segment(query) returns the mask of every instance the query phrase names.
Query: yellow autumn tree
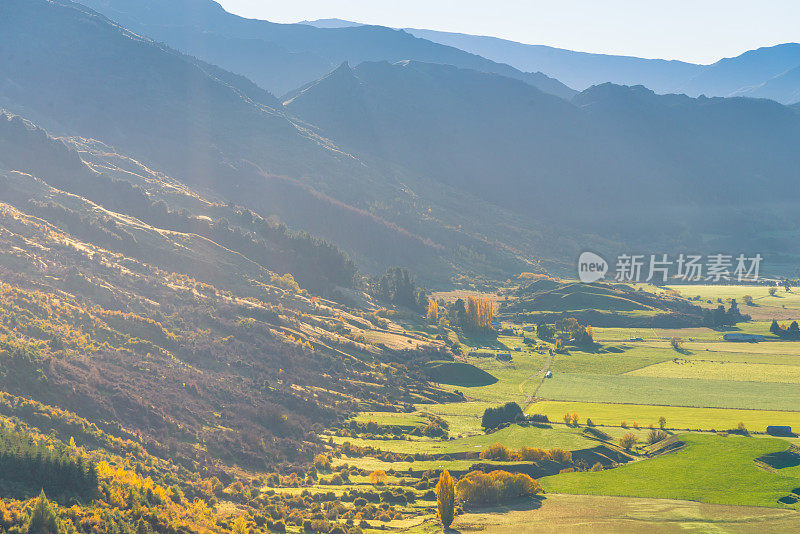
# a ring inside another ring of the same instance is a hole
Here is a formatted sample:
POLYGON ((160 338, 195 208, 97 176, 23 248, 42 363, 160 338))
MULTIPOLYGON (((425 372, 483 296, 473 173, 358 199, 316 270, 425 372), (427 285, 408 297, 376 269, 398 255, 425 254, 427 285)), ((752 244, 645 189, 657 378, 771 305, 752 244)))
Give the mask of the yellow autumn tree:
POLYGON ((465 304, 466 312, 463 320, 462 327, 467 330, 473 331, 486 330, 490 328, 494 315, 494 305, 492 300, 488 298, 477 298, 469 295, 465 304))
POLYGON ((437 500, 438 515, 444 529, 449 528, 453 521, 455 508, 455 486, 453 478, 446 469, 441 474, 435 489, 437 500))
POLYGON ((432 298, 428 300, 427 315, 427 321, 430 323, 435 324, 438 322, 439 314, 439 308, 437 302, 432 298))
POLYGON ((386 483, 388 479, 387 474, 381 470, 373 471, 369 476, 370 483, 374 485, 381 485, 386 483))
POLYGON ((542 492, 542 488, 537 481, 525 474, 511 473, 499 470, 488 473, 477 471, 469 472, 460 479, 456 487, 456 492, 460 501, 469 506, 495 505, 522 497, 532 497, 542 492))

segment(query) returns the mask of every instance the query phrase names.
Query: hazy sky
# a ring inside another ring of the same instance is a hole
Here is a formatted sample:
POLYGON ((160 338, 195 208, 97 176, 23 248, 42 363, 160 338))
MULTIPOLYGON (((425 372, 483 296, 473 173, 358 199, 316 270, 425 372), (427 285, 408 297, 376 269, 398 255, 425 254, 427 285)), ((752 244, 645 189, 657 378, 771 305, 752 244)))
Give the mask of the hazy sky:
POLYGON ((336 18, 395 27, 413 27, 494 36, 532 44, 543 44, 576 50, 654 58, 678 59, 708 64, 722 57, 734 56, 748 49, 788 42, 800 42, 800 0, 492 0, 243 0, 217 0, 229 11, 245 16, 279 22, 297 22, 305 19, 336 18))

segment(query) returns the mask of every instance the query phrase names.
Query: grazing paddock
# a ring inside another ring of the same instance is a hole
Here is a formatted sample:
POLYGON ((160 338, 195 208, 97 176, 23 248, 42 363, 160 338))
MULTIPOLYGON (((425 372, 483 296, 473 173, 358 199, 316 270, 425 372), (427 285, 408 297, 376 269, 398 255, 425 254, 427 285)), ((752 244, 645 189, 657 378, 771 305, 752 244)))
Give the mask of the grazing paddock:
POLYGON ((424 453, 436 454, 470 452, 478 452, 495 443, 502 443, 508 447, 517 449, 523 446, 542 448, 562 448, 570 450, 593 447, 597 443, 583 436, 580 429, 576 430, 559 424, 551 428, 541 428, 533 426, 511 425, 490 434, 481 434, 444 441, 425 438, 416 438, 412 440, 385 440, 337 437, 333 437, 334 443, 342 443, 346 441, 358 446, 369 446, 386 451, 405 454, 424 453))
MULTIPOLYGON (((710 328, 702 327, 678 329, 634 328, 611 328, 593 327, 595 341, 602 342, 627 342, 631 339, 640 338, 645 342, 657 340, 666 340, 673 337, 691 338, 697 340, 713 341, 721 338, 722 333, 710 328)), ((630 342, 637 346, 643 342, 630 342)), ((766 331, 768 332, 769 324, 766 324, 766 331)))
POLYGON ((512 360, 508 362, 502 362, 492 358, 467 357, 469 363, 483 370, 499 380, 495 384, 484 386, 468 387, 442 386, 450 390, 458 389, 463 392, 468 400, 496 404, 503 404, 510 401, 515 401, 521 404, 525 402, 527 396, 524 389, 520 390, 521 386, 525 385, 530 377, 539 373, 548 360, 547 356, 540 354, 534 354, 515 352, 511 352, 512 360))
POLYGON ((650 404, 654 405, 792 411, 800 407, 800 388, 796 384, 711 380, 695 378, 672 378, 623 375, 576 374, 554 374, 553 378, 545 381, 538 394, 543 399, 550 400, 632 404, 650 404))
POLYGON ((577 350, 570 350, 570 354, 562 355, 556 355, 552 369, 554 373, 590 373, 614 375, 621 374, 670 360, 675 357, 675 350, 663 348, 655 348, 631 347, 627 345, 621 345, 617 347, 622 352, 589 353, 577 350))
POLYGON ((451 436, 462 436, 482 433, 481 420, 483 412, 487 408, 496 406, 496 404, 482 401, 469 401, 469 402, 434 404, 419 404, 414 406, 421 412, 426 412, 441 417, 446 420, 450 427, 449 432, 451 436))
POLYGON ((706 380, 718 380, 752 382, 766 382, 800 384, 800 366, 753 363, 695 360, 675 359, 628 372, 628 376, 680 378, 682 379, 699 378, 706 380))
MULTIPOLYGON (((519 534, 572 534, 605 533, 637 534, 644 532, 655 534, 710 532, 749 534, 756 528, 762 534, 783 533, 793 531, 800 520, 800 513, 790 510, 708 504, 689 501, 584 495, 568 495, 548 493, 541 503, 519 503, 509 506, 472 511, 459 515, 453 525, 455 530, 464 534, 476 533, 501 534, 512 532, 519 534)), ((433 528, 418 532, 436 532, 433 528)))
POLYGON ((683 297, 690 298, 698 296, 702 299, 696 303, 701 305, 715 307, 719 304, 717 299, 725 300, 731 298, 736 299, 740 306, 742 313, 750 315, 754 320, 759 321, 778 319, 800 319, 800 289, 793 287, 791 292, 787 292, 781 287, 777 288, 776 296, 769 296, 769 287, 765 286, 709 285, 685 285, 683 286, 670 286, 670 288, 678 291, 683 297), (754 306, 745 305, 743 300, 745 295, 753 297, 754 306), (708 300, 713 301, 708 304, 708 300))
POLYGON ((783 439, 691 434, 683 434, 677 437, 688 445, 683 449, 645 461, 637 462, 600 472, 574 472, 545 477, 540 480, 546 491, 557 493, 608 495, 687 500, 718 504, 776 507, 796 507, 780 503, 778 499, 788 496, 798 485, 799 466, 770 471, 758 467, 755 462, 758 457, 787 450, 791 444, 783 439))
POLYGON ((351 419, 361 423, 374 422, 386 426, 419 426, 427 424, 428 420, 420 414, 414 413, 373 412, 361 412, 351 419))
POLYGON ((701 342, 685 343, 685 348, 691 353, 702 358, 704 357, 702 353, 708 352, 733 353, 753 355, 761 355, 765 354, 789 356, 800 356, 800 342, 796 341, 766 341, 758 343, 722 342, 711 343, 701 342))
POLYGON ((343 457, 332 459, 332 466, 336 469, 346 465, 353 466, 370 471, 382 470, 387 472, 392 469, 400 473, 410 470, 417 471, 434 470, 447 469, 451 471, 467 471, 472 465, 476 463, 476 460, 451 460, 447 461, 439 460, 407 462, 405 461, 396 461, 390 462, 384 461, 370 457, 354 458, 343 457))
POLYGON ((703 302, 710 300, 715 304, 719 298, 725 301, 731 297, 742 303, 745 295, 752 296, 755 304, 781 307, 785 305, 787 309, 793 309, 800 310, 800 292, 799 288, 792 288, 791 292, 786 292, 783 287, 778 287, 775 297, 769 295, 769 287, 764 285, 676 285, 667 287, 678 292, 682 296, 686 298, 700 297, 703 302))
POLYGON ((755 432, 764 432, 769 425, 787 425, 800 432, 800 412, 788 411, 772 411, 737 409, 695 408, 625 404, 610 404, 583 402, 542 401, 529 406, 527 410, 529 414, 538 413, 547 415, 552 420, 560 420, 564 413, 578 413, 582 425, 590 417, 595 424, 606 425, 618 425, 624 420, 630 425, 635 421, 643 428, 651 424, 657 428, 659 417, 665 417, 667 428, 701 430, 723 430, 736 428, 739 422, 743 422, 748 430, 755 432))

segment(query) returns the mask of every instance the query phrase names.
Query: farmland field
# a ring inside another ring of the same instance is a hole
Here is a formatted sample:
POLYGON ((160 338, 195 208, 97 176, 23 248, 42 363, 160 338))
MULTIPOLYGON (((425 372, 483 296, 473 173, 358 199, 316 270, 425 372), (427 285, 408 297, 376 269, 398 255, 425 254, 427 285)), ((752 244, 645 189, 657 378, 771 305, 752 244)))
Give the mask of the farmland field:
POLYGON ((699 296, 702 301, 711 300, 716 303, 718 298, 724 300, 733 298, 742 303, 746 295, 753 297, 754 303, 761 306, 782 307, 800 311, 800 293, 795 291, 787 292, 782 288, 777 288, 776 296, 769 296, 769 286, 759 285, 676 285, 667 287, 678 292, 682 296, 688 298, 699 296))
POLYGON ((645 461, 637 462, 606 471, 567 473, 541 479, 546 491, 557 493, 589 494, 688 500, 719 504, 763 506, 780 506, 778 499, 788 496, 798 485, 799 467, 790 467, 771 472, 757 466, 754 460, 763 455, 787 450, 790 446, 786 441, 772 438, 755 439, 750 437, 683 434, 677 437, 688 444, 684 449, 645 461))
MULTIPOLYGON (((416 403, 410 413, 363 412, 353 417, 356 422, 419 429, 436 416, 448 424, 447 439, 410 436, 397 439, 389 435, 321 435, 336 447, 348 443, 395 455, 393 462, 371 456, 334 458, 333 465, 400 473, 448 469, 459 477, 483 461, 476 454, 498 442, 513 451, 525 447, 545 449, 562 448, 581 456, 597 449, 630 455, 600 471, 590 471, 591 463, 574 466, 575 470, 539 479, 546 492, 543 499, 525 500, 488 509, 466 509, 453 525, 460 532, 693 532, 751 532, 755 524, 761 532, 782 532, 797 521, 800 493, 800 457, 788 450, 800 443, 800 437, 765 437, 766 426, 800 427, 800 343, 776 339, 770 332, 770 309, 780 321, 795 314, 800 318, 800 297, 792 294, 769 297, 766 287, 679 287, 686 296, 701 295, 700 306, 715 307, 728 298, 738 299, 744 314, 758 308, 761 318, 723 328, 593 328, 594 345, 580 347, 571 345, 550 355, 555 340, 538 338, 534 324, 504 319, 499 336, 471 336, 449 329, 445 337, 463 348, 453 363, 434 361, 445 382, 437 387, 463 396, 464 401, 435 404, 416 403), (483 411, 513 401, 528 415, 545 415, 551 423, 541 426, 513 424, 489 432, 481 427, 483 411), (653 456, 645 444, 663 416, 669 444, 678 441, 677 450, 653 456), (739 343, 722 340, 726 331, 761 334, 767 338, 761 343, 739 343), (755 459, 775 452, 790 459, 783 468, 770 468, 755 459), (622 437, 631 434, 638 442, 625 452, 620 445, 622 437), (492 376, 496 382, 466 379, 479 376, 474 367, 492 376), (745 306, 741 299, 748 294, 756 299, 755 306, 745 306), (457 459, 425 456, 455 454, 457 459), (671 338, 680 338, 680 346, 674 347, 671 338), (591 418, 594 430, 586 426, 591 418)), ((435 517, 409 527, 408 533, 437 531, 435 517)), ((495 469, 526 470, 526 461, 493 462, 495 469)), ((669 290, 646 288, 667 295, 669 290)))
MULTIPOLYGON (((721 341, 724 332, 706 327, 676 328, 667 329, 655 328, 608 328, 594 327, 596 341, 605 342, 625 342, 633 338, 642 338, 644 342, 660 341, 664 342, 673 337, 679 337, 686 340, 691 339, 695 341, 721 341)), ((770 336, 769 328, 771 323, 771 320, 752 321, 747 323, 739 323, 732 331, 770 336)), ((743 313, 749 313, 750 308, 744 306, 743 313)))
POLYGON ((800 366, 756 363, 732 362, 676 359, 627 372, 628 376, 681 378, 685 379, 701 377, 706 380, 725 380, 753 382, 800 383, 800 366))
POLYGON ((478 452, 494 443, 502 443, 509 447, 516 448, 533 444, 540 448, 554 448, 577 449, 595 446, 595 442, 583 436, 580 432, 562 425, 553 428, 524 427, 513 425, 490 434, 481 433, 472 436, 445 441, 440 441, 422 438, 411 440, 373 440, 353 438, 345 438, 333 437, 334 441, 348 441, 355 445, 364 446, 371 446, 391 452, 410 454, 422 452, 436 454, 464 452, 478 452))
POLYGON ((763 285, 751 286, 725 285, 721 286, 709 285, 691 285, 689 286, 668 286, 672 289, 677 291, 685 298, 700 297, 700 302, 708 306, 715 306, 719 304, 717 299, 724 301, 729 298, 736 299, 740 304, 744 304, 744 298, 747 294, 753 298, 753 306, 742 305, 742 312, 752 316, 753 320, 760 321, 776 319, 781 320, 800 319, 800 294, 796 291, 787 292, 782 288, 778 288, 775 296, 769 295, 769 288, 763 285))
POLYGON ((576 401, 699 407, 775 410, 791 410, 800 406, 800 388, 793 384, 762 382, 751 382, 720 380, 707 380, 700 378, 671 378, 622 375, 576 374, 554 375, 553 379, 547 380, 539 392, 540 397, 551 400, 572 400, 576 401))
POLYGON ((642 428, 651 425, 658 427, 659 417, 665 417, 667 428, 686 430, 719 430, 735 428, 741 421, 749 431, 764 432, 768 425, 787 425, 800 429, 800 411, 772 411, 741 409, 696 408, 646 405, 579 402, 541 401, 528 406, 528 413, 538 413, 547 415, 552 420, 559 421, 564 413, 578 413, 582 423, 589 417, 597 425, 618 425, 624 421, 630 424, 637 422, 642 428))
POLYGON ((419 415, 402 413, 380 412, 362 412, 353 417, 353 419, 360 422, 367 422, 372 421, 383 425, 414 426, 425 423, 425 418, 419 415))
POLYGON ((716 505, 689 501, 586 495, 569 495, 549 493, 541 503, 512 505, 485 511, 478 510, 459 516, 453 526, 459 532, 464 534, 482 532, 497 534, 512 532, 523 534, 576 534, 610 532, 629 534, 645 532, 658 534, 675 533, 697 533, 718 532, 742 534, 751 533, 755 527, 762 534, 791 532, 800 520, 800 514, 794 511, 755 507, 716 505))

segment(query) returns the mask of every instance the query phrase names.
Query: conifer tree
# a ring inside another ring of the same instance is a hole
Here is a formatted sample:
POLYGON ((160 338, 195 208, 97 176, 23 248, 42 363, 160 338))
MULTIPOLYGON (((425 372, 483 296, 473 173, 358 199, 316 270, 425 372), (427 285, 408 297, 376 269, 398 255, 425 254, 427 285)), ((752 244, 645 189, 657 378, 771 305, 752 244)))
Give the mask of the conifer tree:
POLYGON ((58 519, 55 511, 47 499, 43 490, 42 490, 32 510, 28 524, 27 531, 28 534, 59 534, 60 531, 58 519))

